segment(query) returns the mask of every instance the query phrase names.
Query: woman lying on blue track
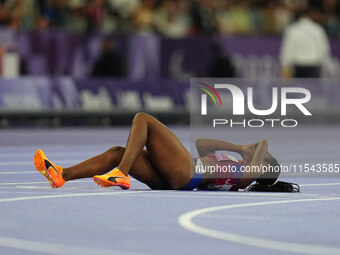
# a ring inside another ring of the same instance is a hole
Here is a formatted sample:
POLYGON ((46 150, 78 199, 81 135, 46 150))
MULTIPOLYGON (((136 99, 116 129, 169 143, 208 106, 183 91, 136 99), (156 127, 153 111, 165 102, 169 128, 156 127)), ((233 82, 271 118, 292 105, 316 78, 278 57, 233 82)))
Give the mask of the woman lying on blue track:
POLYGON ((199 139, 196 143, 199 157, 193 158, 188 151, 170 129, 153 117, 145 113, 137 113, 133 120, 126 147, 115 146, 103 153, 69 168, 63 168, 52 163, 41 150, 37 150, 34 157, 35 168, 46 177, 53 188, 59 188, 67 181, 82 178, 92 177, 95 182, 103 187, 118 186, 124 189, 130 189, 130 180, 129 175, 146 184, 152 189, 192 190, 196 188, 206 190, 229 190, 234 191, 247 188, 254 180, 258 183, 252 186, 252 190, 271 191, 293 191, 294 187, 290 183, 277 182, 280 171, 272 171, 262 172, 263 168, 279 166, 275 158, 268 153, 268 144, 266 140, 244 146, 223 141, 208 139, 199 139), (242 161, 237 160, 233 157, 216 151, 230 151, 239 153, 242 157, 242 161))

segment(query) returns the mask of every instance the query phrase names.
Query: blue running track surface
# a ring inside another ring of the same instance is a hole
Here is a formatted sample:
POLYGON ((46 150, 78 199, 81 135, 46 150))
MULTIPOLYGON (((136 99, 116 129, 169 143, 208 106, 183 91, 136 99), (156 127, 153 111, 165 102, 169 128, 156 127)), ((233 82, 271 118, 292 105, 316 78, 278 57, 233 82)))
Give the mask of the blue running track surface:
MULTIPOLYGON (((296 182, 301 185, 302 193, 259 193, 253 192, 153 191, 143 184, 132 178, 131 189, 126 191, 116 187, 104 188, 98 186, 90 179, 75 180, 67 183, 60 189, 52 189, 46 179, 34 169, 33 156, 36 149, 41 148, 52 161, 63 166, 70 166, 102 152, 115 145, 125 145, 128 134, 128 128, 114 128, 110 129, 34 129, 0 130, 0 254, 8 255, 15 254, 97 254, 155 254, 193 254, 197 255, 222 254, 340 254, 340 178, 292 178, 284 177, 283 180, 296 182)), ((325 128, 321 141, 329 141, 323 145, 316 139, 320 147, 313 147, 308 140, 313 131, 307 127, 304 131, 291 132, 290 141, 305 141, 305 145, 301 142, 301 147, 292 152, 284 143, 289 143, 287 137, 280 135, 280 131, 272 129, 263 131, 258 135, 269 140, 270 149, 276 151, 284 162, 299 160, 320 158, 326 160, 339 160, 339 127, 325 128)), ((175 127, 174 131, 185 145, 189 147, 189 128, 175 127)), ((234 138, 234 142, 245 143, 252 142, 242 135, 242 139, 234 138)))

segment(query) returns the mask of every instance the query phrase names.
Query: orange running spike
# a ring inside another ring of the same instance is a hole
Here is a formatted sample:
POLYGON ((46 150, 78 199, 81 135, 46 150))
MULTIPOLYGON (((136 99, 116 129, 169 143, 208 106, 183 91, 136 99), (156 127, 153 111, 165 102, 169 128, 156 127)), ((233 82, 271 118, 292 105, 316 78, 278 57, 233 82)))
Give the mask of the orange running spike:
POLYGON ((61 166, 57 166, 50 161, 45 155, 42 150, 39 149, 35 152, 34 159, 35 168, 42 174, 47 178, 52 188, 58 188, 64 185, 65 181, 62 176, 63 170, 61 166))
POLYGON ((93 180, 99 185, 103 187, 116 186, 118 186, 122 188, 123 189, 129 189, 130 187, 130 178, 124 174, 118 169, 117 168, 104 175, 97 175, 93 177, 93 180))

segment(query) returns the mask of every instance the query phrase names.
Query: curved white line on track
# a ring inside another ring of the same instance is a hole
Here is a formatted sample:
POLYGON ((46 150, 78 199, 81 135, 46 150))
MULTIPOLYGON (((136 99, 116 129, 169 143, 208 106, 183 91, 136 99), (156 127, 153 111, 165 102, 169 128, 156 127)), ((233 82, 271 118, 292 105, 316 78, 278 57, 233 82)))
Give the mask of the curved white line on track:
MULTIPOLYGON (((207 208, 194 211, 181 215, 178 220, 181 226, 187 229, 197 233, 224 240, 243 244, 278 250, 311 254, 339 254, 340 250, 331 248, 274 241, 226 233, 208 229, 195 225, 191 220, 198 215, 213 211, 235 208, 239 207, 256 206, 274 204, 299 202, 331 200, 338 200, 339 198, 322 198, 320 199, 305 199, 265 202, 224 206, 207 208), (287 246, 292 248, 287 250, 287 246)), ((89 255, 96 254, 100 255, 113 254, 132 255, 137 253, 122 252, 122 251, 103 250, 72 246, 57 244, 38 242, 0 236, 0 246, 5 247, 35 252, 41 252, 47 254, 78 254, 89 255)), ((31 196, 8 198, 4 198, 0 199, 0 203, 43 199, 73 197, 94 196, 139 193, 152 193, 163 192, 148 190, 146 191, 131 191, 88 193, 65 194, 57 195, 31 196)), ((8 183, 11 184, 27 184, 28 182, 23 183, 8 183)), ((89 182, 87 181, 73 181, 76 182, 89 182)), ((32 182, 35 183, 47 183, 45 182, 32 182)), ((329 184, 319 184, 322 185, 331 185, 329 184)))
POLYGON ((239 204, 220 206, 205 208, 192 211, 182 214, 178 219, 178 223, 184 228, 195 233, 213 238, 235 243, 269 249, 289 252, 293 253, 312 254, 340 254, 340 248, 330 248, 322 246, 277 241, 267 239, 251 237, 247 236, 224 232, 215 230, 200 226, 194 223, 193 222, 193 218, 208 213, 223 210, 245 207, 260 206, 276 204, 291 203, 306 202, 321 201, 340 200, 340 197, 331 197, 329 198, 306 199, 292 200, 287 200, 264 202, 239 204))

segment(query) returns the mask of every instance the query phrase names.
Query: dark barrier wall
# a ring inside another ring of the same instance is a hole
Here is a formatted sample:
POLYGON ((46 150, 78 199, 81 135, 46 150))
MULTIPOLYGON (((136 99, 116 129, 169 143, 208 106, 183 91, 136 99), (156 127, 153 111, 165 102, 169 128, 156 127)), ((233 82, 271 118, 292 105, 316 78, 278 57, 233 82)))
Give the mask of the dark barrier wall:
MULTIPOLYGON (((17 79, 0 79, 0 111, 15 111, 19 112, 52 110, 55 111, 96 111, 101 112, 124 111, 131 112, 146 111, 159 112, 188 111, 190 101, 189 92, 189 82, 183 81, 184 82, 169 80, 150 80, 134 81, 103 79, 73 79, 69 77, 39 77, 25 77, 17 79)), ((317 102, 312 106, 317 106, 315 111, 322 111, 326 112, 330 109, 339 109, 340 101, 340 83, 339 79, 294 79, 290 80, 268 79, 229 79, 227 81, 237 85, 245 91, 250 86, 259 88, 254 91, 254 105, 263 105, 265 102, 269 107, 272 101, 271 86, 307 87, 313 95, 313 99, 317 102)))
MULTIPOLYGON (((235 66, 239 77, 280 77, 280 68, 278 57, 281 42, 281 38, 237 37, 226 38, 220 37, 204 37, 181 39, 176 40, 151 36, 134 35, 129 37, 121 36, 112 36, 117 52, 123 57, 126 66, 127 78, 132 79, 158 79, 162 78, 181 79, 187 80, 188 77, 197 76, 209 76, 209 68, 212 58, 212 49, 215 44, 219 45, 225 55, 230 55, 235 66)), ((84 78, 90 75, 94 64, 99 56, 104 35, 86 35, 68 34, 64 32, 46 31, 44 32, 21 32, 12 36, 1 35, 0 43, 7 40, 17 43, 25 72, 30 75, 38 74, 49 75, 70 75, 76 78, 84 78)), ((333 62, 331 75, 336 76, 340 73, 340 40, 331 42, 332 48, 333 62)))
MULTIPOLYGON (((201 97, 196 92, 189 89, 189 82, 185 81, 161 80, 144 80, 136 81, 101 79, 73 79, 69 77, 61 77, 28 76, 16 79, 0 79, 0 127, 46 122, 50 125, 73 125, 77 123, 81 125, 94 125, 129 124, 133 115, 138 112, 145 111, 154 115, 168 123, 189 123, 189 109, 200 110, 200 103, 192 100, 192 96, 197 99, 201 97)), ((253 91, 253 105, 271 107, 273 92, 271 86, 305 87, 311 92, 312 98, 307 108, 313 112, 313 117, 300 120, 312 124, 330 122, 339 123, 340 85, 339 79, 303 79, 290 80, 264 79, 231 79, 227 81, 240 87, 245 93, 249 86, 258 88, 253 91)), ((227 103, 232 101, 229 93, 221 94, 222 101, 227 103)), ((299 112, 294 108, 292 115, 299 112)), ((201 86, 199 82, 192 85, 201 86)), ((227 111, 226 116, 232 116, 227 111)))
POLYGON ((116 111, 137 112, 141 110, 163 112, 168 112, 186 109, 188 102, 189 82, 183 82, 164 80, 152 80, 134 81, 103 79, 87 79, 75 80, 69 77, 37 77, 29 76, 17 79, 0 79, 0 111, 13 111, 18 112, 41 111, 93 111, 112 112, 116 111))

